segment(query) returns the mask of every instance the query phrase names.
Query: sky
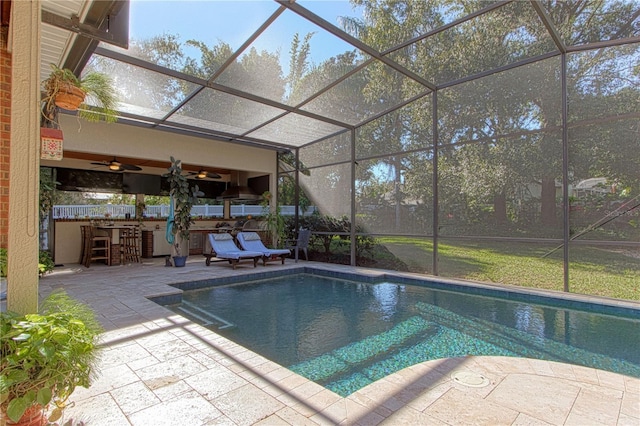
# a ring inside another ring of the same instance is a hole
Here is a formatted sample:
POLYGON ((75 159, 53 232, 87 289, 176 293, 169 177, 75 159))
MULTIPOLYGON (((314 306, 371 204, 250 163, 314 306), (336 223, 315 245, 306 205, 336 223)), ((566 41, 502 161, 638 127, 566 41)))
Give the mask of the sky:
MULTIPOLYGON (((130 38, 136 40, 147 39, 156 35, 169 34, 179 35, 181 41, 192 39, 204 42, 212 46, 222 40, 229 43, 235 51, 279 6, 277 2, 266 0, 233 0, 166 1, 148 0, 132 0, 130 11, 130 38)), ((312 38, 311 47, 312 61, 318 63, 330 57, 354 48, 341 40, 325 32, 296 14, 287 10, 276 21, 253 45, 259 50, 280 51, 283 68, 287 67, 291 40, 296 30, 303 37, 307 32, 319 31, 312 38)), ((348 1, 336 0, 308 0, 299 3, 328 21, 337 25, 337 16, 354 16, 354 11, 348 1)))

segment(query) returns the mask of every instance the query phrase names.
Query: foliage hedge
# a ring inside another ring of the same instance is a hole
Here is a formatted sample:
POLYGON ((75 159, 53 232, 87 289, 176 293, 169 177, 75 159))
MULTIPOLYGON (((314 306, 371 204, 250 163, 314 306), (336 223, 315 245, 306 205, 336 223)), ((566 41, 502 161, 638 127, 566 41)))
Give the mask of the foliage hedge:
MULTIPOLYGON (((55 266, 55 264, 48 251, 39 251, 39 262, 38 269, 41 276, 53 270, 55 266)), ((7 249, 3 248, 0 248, 0 277, 6 277, 8 270, 7 249)))

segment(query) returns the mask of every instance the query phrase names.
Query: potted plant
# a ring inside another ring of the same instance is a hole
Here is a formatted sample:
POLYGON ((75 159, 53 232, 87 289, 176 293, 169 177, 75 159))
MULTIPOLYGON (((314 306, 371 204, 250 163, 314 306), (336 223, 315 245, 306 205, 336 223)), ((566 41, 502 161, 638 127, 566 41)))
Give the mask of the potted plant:
POLYGON ((167 173, 162 176, 166 177, 170 187, 170 195, 173 201, 174 212, 168 219, 168 231, 173 237, 173 242, 169 241, 174 246, 174 266, 184 266, 188 255, 189 249, 190 228, 193 223, 191 216, 191 212, 192 206, 198 203, 198 197, 203 194, 197 185, 190 187, 187 178, 182 174, 181 161, 170 156, 171 164, 167 173))
POLYGON ((39 314, 20 315, 10 312, 0 312, 0 414, 12 424, 28 421, 30 425, 42 425, 59 420, 69 397, 77 386, 88 387, 94 375, 98 352, 97 339, 102 330, 90 308, 71 298, 65 292, 55 292, 45 299, 39 314), (52 410, 47 418, 44 413, 52 406, 52 410))
POLYGON ((285 240, 285 224, 284 217, 281 215, 280 206, 276 205, 272 211, 271 205, 272 195, 269 191, 265 191, 262 195, 262 200, 260 204, 262 208, 262 213, 264 217, 266 229, 270 232, 273 246, 276 247, 281 247, 285 240))
POLYGON ((88 121, 97 122, 101 121, 110 122, 115 122, 117 118, 116 108, 117 104, 117 94, 110 76, 99 72, 92 71, 79 78, 71 70, 61 68, 51 63, 52 71, 47 79, 43 81, 42 85, 44 92, 42 100, 43 104, 44 127, 57 127, 57 107, 69 110, 78 110, 78 116, 88 121), (91 107, 85 101, 90 101, 91 107))

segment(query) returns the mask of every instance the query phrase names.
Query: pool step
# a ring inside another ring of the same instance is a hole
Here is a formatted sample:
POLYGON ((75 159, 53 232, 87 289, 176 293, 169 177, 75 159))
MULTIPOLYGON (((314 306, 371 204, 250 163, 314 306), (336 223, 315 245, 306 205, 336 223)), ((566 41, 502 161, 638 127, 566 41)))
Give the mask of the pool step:
POLYGON ((224 319, 209 312, 187 301, 182 300, 181 306, 177 306, 177 309, 198 320, 200 324, 206 327, 208 326, 215 325, 220 330, 235 327, 235 324, 229 322, 224 319))
POLYGON ((429 332, 433 335, 437 334, 437 327, 419 316, 414 316, 398 324, 391 329, 382 333, 371 336, 320 356, 288 367, 292 371, 319 383, 332 380, 357 366, 365 366, 373 363, 382 358, 388 357, 390 352, 396 351, 400 345, 410 344, 412 340, 424 340, 429 332))
MULTIPOLYGON (((476 343, 466 345, 457 349, 459 354, 472 355, 504 355, 507 351, 509 356, 514 356, 572 363, 615 372, 635 377, 640 377, 640 365, 621 359, 615 359, 599 353, 594 352, 523 331, 477 318, 466 318, 442 308, 422 302, 417 302, 416 307, 427 320, 436 322, 455 331, 459 336, 451 338, 459 343, 462 339, 472 342, 481 342, 481 347, 476 343)), ((449 350, 448 355, 453 351, 449 350)))
POLYGON ((423 361, 453 357, 463 357, 469 355, 515 356, 575 363, 575 355, 581 355, 582 365, 619 372, 634 377, 640 377, 640 366, 624 360, 614 359, 579 348, 572 347, 566 344, 477 318, 468 318, 457 314, 446 309, 418 301, 415 307, 427 322, 438 324, 438 334, 404 347, 369 365, 362 366, 358 372, 334 376, 331 382, 323 382, 322 385, 342 396, 346 396, 363 387, 386 376, 393 371, 397 371, 423 361))

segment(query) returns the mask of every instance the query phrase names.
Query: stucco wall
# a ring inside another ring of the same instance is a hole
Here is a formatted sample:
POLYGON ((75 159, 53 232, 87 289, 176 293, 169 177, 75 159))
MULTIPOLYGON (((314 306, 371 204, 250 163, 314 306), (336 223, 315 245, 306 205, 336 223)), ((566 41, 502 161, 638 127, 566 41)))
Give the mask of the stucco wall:
POLYGON ((184 163, 241 170, 248 170, 275 175, 276 159, 276 151, 205 139, 122 124, 89 123, 85 121, 80 121, 74 116, 61 114, 60 122, 64 135, 64 149, 81 152, 94 153, 163 161, 168 161, 170 156, 180 159, 184 163))
POLYGON ((8 233, 9 185, 10 128, 11 114, 11 56, 7 51, 7 43, 8 27, 0 28, 0 248, 6 248, 8 241, 8 233))

